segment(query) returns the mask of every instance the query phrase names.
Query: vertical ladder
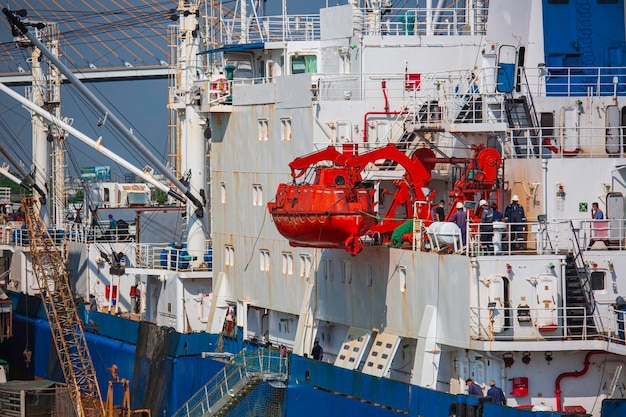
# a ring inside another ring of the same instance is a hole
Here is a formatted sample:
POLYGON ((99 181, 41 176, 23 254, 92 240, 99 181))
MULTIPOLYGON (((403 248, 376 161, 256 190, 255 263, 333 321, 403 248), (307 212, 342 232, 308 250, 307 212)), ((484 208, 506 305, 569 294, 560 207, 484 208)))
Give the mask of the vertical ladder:
POLYGON ((61 254, 44 223, 39 216, 34 206, 32 197, 23 199, 22 208, 25 216, 32 261, 32 267, 38 283, 41 297, 46 313, 61 366, 69 391, 70 398, 78 417, 104 416, 104 408, 93 364, 88 350, 84 333, 78 314, 61 254))
POLYGON ((619 379, 623 368, 621 364, 617 364, 611 383, 609 387, 607 398, 609 399, 614 398, 615 391, 619 382, 619 379))
POLYGON ((581 58, 583 66, 595 66, 595 56, 593 48, 593 42, 591 38, 593 33, 591 21, 591 5, 589 4, 589 0, 578 0, 576 5, 577 25, 579 46, 579 50, 581 54, 581 58))

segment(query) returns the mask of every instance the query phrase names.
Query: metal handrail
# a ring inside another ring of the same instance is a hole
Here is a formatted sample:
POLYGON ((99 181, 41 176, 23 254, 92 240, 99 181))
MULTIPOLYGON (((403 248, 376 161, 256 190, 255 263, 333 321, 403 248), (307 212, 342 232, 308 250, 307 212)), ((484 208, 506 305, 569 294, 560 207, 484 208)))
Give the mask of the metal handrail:
POLYGON ((543 341, 566 340, 596 340, 600 338, 607 338, 616 333, 616 327, 605 327, 597 328, 598 332, 590 336, 587 332, 587 320, 590 316, 585 307, 553 307, 549 309, 524 307, 528 314, 523 316, 519 315, 520 309, 519 307, 499 307, 495 308, 483 307, 470 307, 470 337, 475 340, 492 341, 517 341, 524 340, 543 341), (508 324, 503 325, 499 331, 495 331, 493 314, 504 315, 508 324), (573 326, 566 321, 573 317, 577 317, 582 320, 580 325, 573 326), (576 330, 580 331, 580 336, 572 333, 576 330), (539 323, 540 319, 546 323, 539 323), (552 317, 545 314, 551 313, 552 317))
POLYGON ((219 373, 214 376, 183 405, 172 417, 199 417, 209 412, 216 412, 215 407, 219 406, 225 396, 233 396, 236 384, 246 384, 253 380, 257 380, 273 376, 277 378, 287 379, 289 356, 263 348, 253 351, 249 351, 245 348, 231 359, 219 373))

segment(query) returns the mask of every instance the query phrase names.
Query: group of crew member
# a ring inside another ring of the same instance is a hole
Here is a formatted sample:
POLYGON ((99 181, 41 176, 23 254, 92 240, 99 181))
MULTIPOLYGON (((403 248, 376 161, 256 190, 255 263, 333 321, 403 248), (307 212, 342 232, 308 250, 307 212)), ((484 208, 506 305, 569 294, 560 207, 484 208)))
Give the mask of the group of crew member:
MULTIPOLYGON (((506 208, 504 214, 499 211, 497 205, 494 201, 490 204, 485 200, 480 200, 478 213, 480 213, 480 227, 481 243, 486 250, 492 250, 493 226, 493 222, 503 222, 510 223, 510 235, 511 249, 523 249, 524 231, 526 218, 523 206, 519 202, 519 195, 513 195, 510 203, 506 208)), ((462 202, 456 202, 456 212, 450 217, 449 221, 454 223, 460 228, 462 241, 463 245, 466 245, 466 237, 467 215, 462 202)), ((445 221, 445 201, 441 200, 438 206, 433 209, 432 214, 433 221, 445 221)))
MULTIPOLYGON (((507 405, 506 398, 502 389, 496 386, 495 380, 490 380, 489 384, 490 388, 487 392, 485 397, 489 397, 493 403, 500 405, 507 405)), ((475 396, 483 397, 483 389, 470 378, 466 379, 466 385, 468 388, 468 394, 475 396)))

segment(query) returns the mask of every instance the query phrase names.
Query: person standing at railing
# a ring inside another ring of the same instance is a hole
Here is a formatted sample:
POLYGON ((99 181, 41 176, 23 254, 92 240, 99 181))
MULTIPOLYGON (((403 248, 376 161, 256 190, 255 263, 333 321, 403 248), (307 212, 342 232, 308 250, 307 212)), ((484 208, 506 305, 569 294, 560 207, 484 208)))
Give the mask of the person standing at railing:
POLYGON ((591 217, 594 221, 590 224, 591 228, 590 239, 589 243, 588 250, 592 247, 597 240, 601 241, 608 237, 608 225, 603 222, 598 224, 594 222, 598 220, 604 220, 604 215, 597 202, 593 202, 591 210, 591 217))
POLYGON ((466 385, 468 388, 468 395, 470 395, 482 397, 483 395, 483 391, 481 387, 477 384, 470 378, 469 377, 466 381, 466 385))
POLYGON ((493 221, 496 222, 501 222, 503 219, 503 215, 498 209, 497 203, 493 202, 491 205, 491 207, 493 211, 493 221))
POLYGON ((434 213, 433 220, 437 222, 441 222, 445 221, 445 210, 444 206, 445 204, 444 200, 440 200, 439 205, 434 209, 434 213))
POLYGON ((109 223, 109 229, 108 233, 111 240, 115 239, 116 230, 117 226, 117 222, 114 218, 112 214, 110 214, 108 215, 109 223))
POLYGON ((618 296, 615 303, 612 306, 616 315, 617 322, 618 328, 618 344, 625 344, 624 315, 625 310, 626 312, 626 302, 622 296, 618 296))
POLYGON ((595 203, 592 203, 591 215, 592 219, 597 220, 601 220, 605 218, 601 209, 599 209, 599 206, 597 202, 593 202, 595 203))
POLYGON ((511 203, 506 207, 504 215, 504 221, 511 224, 510 229, 510 244, 512 250, 524 248, 524 231, 526 219, 524 209, 519 203, 519 199, 518 195, 513 195, 511 203))
POLYGON ((467 213, 464 211, 464 207, 462 202, 457 202, 456 206, 457 212, 451 217, 450 221, 456 224, 460 228, 462 241, 462 245, 465 246, 466 242, 467 213))
POLYGON ((501 405, 505 405, 507 404, 505 395, 504 394, 502 389, 496 386, 496 382, 493 379, 489 381, 490 388, 487 392, 487 397, 491 397, 493 399, 493 403, 501 405))
POLYGON ((482 199, 484 200, 480 200, 481 215, 480 228, 479 230, 481 243, 484 250, 489 251, 493 250, 492 240, 493 238, 493 221, 494 215, 493 211, 486 200, 482 199))

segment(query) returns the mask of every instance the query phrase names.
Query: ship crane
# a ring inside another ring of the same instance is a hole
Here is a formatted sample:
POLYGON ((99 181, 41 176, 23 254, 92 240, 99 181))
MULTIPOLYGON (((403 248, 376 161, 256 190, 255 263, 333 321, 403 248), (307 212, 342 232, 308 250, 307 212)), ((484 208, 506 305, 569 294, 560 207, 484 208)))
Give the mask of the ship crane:
POLYGON ((438 158, 433 151, 427 148, 417 149, 410 158, 392 144, 355 156, 348 156, 340 152, 333 146, 296 159, 289 164, 293 180, 291 184, 282 183, 278 187, 275 200, 268 203, 268 209, 280 234, 289 240, 290 245, 298 247, 343 248, 355 256, 364 246, 361 236, 377 234, 387 240, 396 228, 405 222, 407 218, 397 219, 394 215, 402 206, 405 214, 429 222, 431 203, 436 193, 427 189, 431 179, 431 171, 437 163, 464 164, 466 168, 451 194, 452 198, 463 199, 476 192, 488 192, 496 186, 501 157, 497 151, 480 145, 473 147, 473 155, 469 158, 438 158), (370 184, 364 181, 361 175, 367 165, 382 160, 400 165, 406 170, 403 177, 394 181, 396 187, 391 204, 381 219, 372 200, 374 192, 370 184), (313 183, 295 182, 312 168, 315 175, 313 183), (332 162, 329 166, 318 165, 322 162, 332 162))
POLYGON ((112 417, 116 415, 127 417, 134 415, 150 416, 150 409, 130 410, 129 380, 119 378, 116 365, 110 367, 113 379, 109 381, 106 408, 103 402, 94 367, 86 341, 84 331, 71 290, 62 255, 48 229, 35 209, 32 196, 23 200, 22 207, 28 232, 26 238, 29 244, 33 270, 38 283, 42 300, 65 381, 68 386, 70 399, 78 417, 112 417), (121 414, 113 407, 113 384, 121 384, 124 392, 121 414))
POLYGON ((96 416, 104 416, 104 407, 93 364, 87 345, 85 336, 71 290, 62 255, 44 223, 36 212, 32 198, 25 198, 22 203, 28 235, 33 271, 38 283, 41 296, 65 380, 68 385, 70 399, 79 417, 96 416))

